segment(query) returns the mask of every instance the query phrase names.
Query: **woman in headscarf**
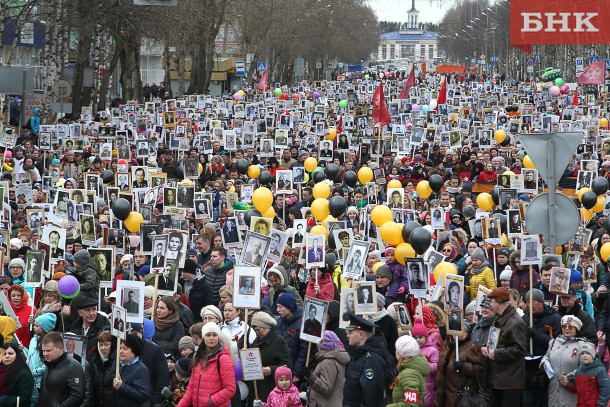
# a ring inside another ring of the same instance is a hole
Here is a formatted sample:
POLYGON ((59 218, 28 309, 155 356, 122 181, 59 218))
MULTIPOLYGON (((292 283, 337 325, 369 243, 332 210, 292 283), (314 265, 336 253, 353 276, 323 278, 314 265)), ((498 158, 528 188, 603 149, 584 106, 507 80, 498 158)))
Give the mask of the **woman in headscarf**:
POLYGON ((28 304, 29 295, 21 285, 16 284, 16 285, 11 286, 7 293, 11 307, 15 313, 21 325, 21 328, 17 329, 16 334, 23 346, 27 348, 29 345, 31 338, 31 334, 29 330, 29 324, 33 319, 36 309, 29 305, 28 304))
POLYGON ((19 406, 29 406, 34 388, 34 381, 19 346, 13 343, 2 345, 4 352, 0 366, 0 385, 1 405, 6 407, 19 406))
POLYGON ((310 407, 341 407, 343 402, 343 390, 345 382, 345 370, 350 358, 342 343, 334 332, 326 330, 323 337, 323 341, 318 345, 318 351, 315 356, 316 360, 316 368, 311 372, 306 368, 305 375, 310 385, 309 404, 310 407))

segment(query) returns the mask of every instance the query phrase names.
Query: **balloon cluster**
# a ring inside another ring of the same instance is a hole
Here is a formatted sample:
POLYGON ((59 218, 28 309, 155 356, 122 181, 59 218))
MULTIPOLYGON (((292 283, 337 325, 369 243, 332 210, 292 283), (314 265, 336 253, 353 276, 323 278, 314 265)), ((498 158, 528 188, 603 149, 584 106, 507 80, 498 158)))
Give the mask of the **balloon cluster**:
MULTIPOLYGON (((582 208, 580 209, 581 219, 582 222, 587 223, 592 219, 594 213, 604 212, 605 206, 605 195, 609 187, 609 182, 604 176, 594 178, 591 184, 591 188, 584 188, 579 190, 578 194, 578 198, 582 205, 582 208)), ((606 222, 606 227, 610 226, 609 222, 606 222)))
POLYGON ((511 137, 507 134, 505 130, 499 129, 494 132, 494 138, 497 143, 504 147, 510 145, 511 141, 511 137))
POLYGON ((506 113, 507 113, 509 117, 518 116, 517 117, 521 115, 521 112, 518 105, 514 104, 512 105, 507 105, 505 108, 506 113))
POLYGON ((555 79, 559 79, 561 76, 561 71, 562 70, 551 67, 547 67, 544 71, 540 77, 543 81, 547 82, 548 81, 554 81, 555 79))
POLYGON ((142 223, 144 222, 143 216, 138 212, 132 211, 132 205, 128 200, 123 198, 118 198, 115 202, 112 208, 113 213, 116 218, 124 222, 126 227, 128 231, 134 233, 139 231, 142 223))

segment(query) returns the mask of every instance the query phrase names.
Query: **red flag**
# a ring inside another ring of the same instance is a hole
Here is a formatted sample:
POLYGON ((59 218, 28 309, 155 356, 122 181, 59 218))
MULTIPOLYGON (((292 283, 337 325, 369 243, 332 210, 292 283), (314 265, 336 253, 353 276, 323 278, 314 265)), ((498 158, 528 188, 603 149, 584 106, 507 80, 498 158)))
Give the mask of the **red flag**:
POLYGON ((437 98, 437 106, 439 105, 446 104, 447 100, 446 78, 446 75, 443 82, 443 83, 439 92, 439 94, 437 98))
POLYGON ((578 88, 576 88, 573 99, 572 104, 574 106, 578 106, 579 104, 578 92, 578 88))
POLYGON ((408 99, 409 97, 409 92, 411 87, 415 86, 415 79, 414 66, 413 64, 411 71, 406 79, 401 92, 399 96, 399 99, 408 99))
POLYGON ((379 123, 382 127, 392 122, 385 99, 383 89, 383 83, 381 82, 378 87, 374 94, 372 99, 373 107, 373 112, 372 116, 375 122, 379 123))
POLYGON ((605 78, 606 68, 605 61, 601 60, 590 64, 578 78, 578 84, 600 84, 604 83, 605 78))
POLYGON ((340 115, 337 127, 337 131, 338 133, 342 133, 343 131, 343 119, 342 115, 340 115))
POLYGON ((268 81, 268 70, 266 70, 261 78, 258 85, 258 89, 262 91, 265 91, 267 87, 268 81))

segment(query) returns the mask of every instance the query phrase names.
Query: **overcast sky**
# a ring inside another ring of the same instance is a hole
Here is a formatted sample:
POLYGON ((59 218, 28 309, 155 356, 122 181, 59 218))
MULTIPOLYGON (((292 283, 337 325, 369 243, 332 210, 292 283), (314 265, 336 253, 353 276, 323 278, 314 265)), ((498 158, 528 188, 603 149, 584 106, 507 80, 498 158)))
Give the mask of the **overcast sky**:
MULTIPOLYGON (((374 9, 377 14, 379 21, 394 21, 407 22, 407 12, 411 7, 411 0, 368 0, 368 4, 374 9)), ((427 1, 416 0, 415 4, 416 9, 420 11, 420 22, 426 22, 437 23, 441 21, 446 12, 451 6, 451 2, 447 2, 442 8, 436 4, 431 4, 427 1)))

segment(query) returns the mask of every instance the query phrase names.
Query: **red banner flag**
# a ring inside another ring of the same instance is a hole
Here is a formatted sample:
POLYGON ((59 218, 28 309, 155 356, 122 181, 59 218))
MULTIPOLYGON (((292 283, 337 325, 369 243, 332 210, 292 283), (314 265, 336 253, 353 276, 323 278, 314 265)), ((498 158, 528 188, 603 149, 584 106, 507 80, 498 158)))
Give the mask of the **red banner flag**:
POLYGON ((384 126, 392 122, 385 99, 383 89, 383 83, 381 82, 375 92, 372 99, 373 109, 372 116, 375 122, 380 124, 380 126, 384 126))
POLYGON ((414 86, 415 86, 415 79, 414 66, 413 64, 411 71, 406 79, 398 99, 408 99, 409 97, 410 88, 414 86))
POLYGON ((340 114, 337 127, 337 131, 338 133, 342 133, 343 131, 343 116, 341 115, 340 114))
POLYGON ((577 106, 579 105, 578 88, 576 88, 575 91, 573 98, 572 104, 573 106, 577 106))
POLYGON ((258 89, 262 91, 265 91, 267 87, 268 83, 268 70, 266 70, 260 80, 258 85, 258 89))
POLYGON ((610 6, 610 0, 582 1, 552 0, 541 0, 537 1, 525 0, 510 0, 510 44, 528 53, 532 53, 532 45, 541 44, 606 44, 610 42, 610 25, 603 23, 603 17, 610 6))
POLYGON ((601 60, 593 63, 588 66, 578 78, 578 84, 601 84, 605 82, 606 66, 605 61, 601 60))
POLYGON ((437 98, 437 106, 439 105, 446 104, 447 100, 447 96, 446 79, 446 75, 443 82, 443 83, 439 92, 439 94, 437 98))

